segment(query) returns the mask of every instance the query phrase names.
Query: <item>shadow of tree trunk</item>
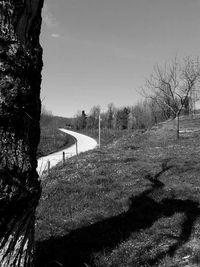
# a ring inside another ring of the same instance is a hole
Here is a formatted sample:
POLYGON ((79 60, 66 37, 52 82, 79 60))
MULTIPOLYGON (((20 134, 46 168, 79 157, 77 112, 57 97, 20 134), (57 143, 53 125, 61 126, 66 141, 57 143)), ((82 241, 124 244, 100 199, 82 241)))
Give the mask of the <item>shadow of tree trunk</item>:
POLYGON ((58 265, 48 265, 49 262, 57 261, 62 264, 61 266, 75 267, 76 266, 86 266, 85 264, 93 265, 91 258, 91 255, 96 252, 111 251, 118 245, 125 240, 132 234, 139 231, 151 227, 161 216, 169 217, 179 212, 184 213, 185 218, 182 224, 181 234, 177 238, 176 243, 170 247, 167 251, 155 256, 156 257, 147 263, 151 266, 167 255, 173 256, 177 249, 190 238, 193 225, 200 212, 198 207, 199 203, 189 200, 174 199, 164 198, 160 201, 156 201, 152 196, 155 194, 160 194, 161 196, 164 191, 164 184, 158 180, 158 177, 171 167, 168 167, 155 175, 155 176, 148 175, 144 178, 152 182, 152 186, 139 195, 137 196, 132 196, 129 200, 130 205, 128 211, 88 226, 71 231, 67 236, 53 238, 37 243, 37 267, 48 266, 60 266, 58 265))

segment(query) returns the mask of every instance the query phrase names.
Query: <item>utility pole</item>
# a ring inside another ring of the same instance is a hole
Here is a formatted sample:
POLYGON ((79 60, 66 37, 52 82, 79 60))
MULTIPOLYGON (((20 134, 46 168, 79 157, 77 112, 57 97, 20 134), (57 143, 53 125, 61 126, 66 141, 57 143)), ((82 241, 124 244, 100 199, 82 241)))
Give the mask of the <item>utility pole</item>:
POLYGON ((100 149, 101 137, 101 121, 100 110, 99 112, 99 147, 100 149))

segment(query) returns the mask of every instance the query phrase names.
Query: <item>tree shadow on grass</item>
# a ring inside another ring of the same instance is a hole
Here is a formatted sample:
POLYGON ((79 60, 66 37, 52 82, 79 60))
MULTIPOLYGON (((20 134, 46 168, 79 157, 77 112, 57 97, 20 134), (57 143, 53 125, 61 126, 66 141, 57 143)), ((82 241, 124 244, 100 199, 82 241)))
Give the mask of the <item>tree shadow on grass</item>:
POLYGON ((53 238, 37 243, 36 257, 36 267, 53 266, 61 266, 74 267, 89 266, 86 264, 91 264, 91 255, 96 252, 101 252, 111 250, 123 241, 127 239, 132 233, 151 227, 160 217, 168 217, 178 212, 184 213, 185 219, 182 225, 181 233, 174 244, 167 251, 154 256, 156 257, 147 263, 151 266, 167 255, 173 256, 177 249, 190 238, 194 222, 200 213, 200 209, 198 207, 199 203, 189 200, 163 198, 161 201, 157 202, 152 196, 158 193, 162 195, 164 184, 158 180, 159 176, 169 168, 169 167, 154 175, 156 176, 147 175, 145 178, 149 180, 152 184, 151 188, 146 190, 138 196, 132 196, 130 199, 130 205, 128 211, 123 213, 85 227, 74 230, 69 234, 65 236, 53 238))
POLYGON ((163 215, 166 216, 171 216, 175 213, 179 212, 184 213, 185 217, 184 221, 182 222, 180 235, 178 237, 176 236, 169 235, 167 236, 171 239, 176 240, 176 242, 170 246, 169 247, 167 251, 164 251, 159 253, 152 259, 146 262, 149 266, 153 266, 161 260, 167 255, 171 257, 173 257, 178 248, 179 248, 183 245, 188 241, 189 241, 193 228, 193 226, 196 220, 200 215, 199 203, 189 200, 167 199, 166 199, 162 201, 163 215))

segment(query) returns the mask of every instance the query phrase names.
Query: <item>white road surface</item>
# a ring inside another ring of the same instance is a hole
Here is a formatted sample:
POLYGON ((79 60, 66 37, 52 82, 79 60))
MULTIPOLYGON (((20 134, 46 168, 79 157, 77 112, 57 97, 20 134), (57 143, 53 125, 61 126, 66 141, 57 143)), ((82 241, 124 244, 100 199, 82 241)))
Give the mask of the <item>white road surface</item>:
POLYGON ((58 129, 61 131, 74 137, 74 138, 77 142, 77 147, 76 144, 75 144, 68 148, 51 154, 44 157, 39 158, 38 161, 38 165, 37 169, 39 176, 42 176, 47 169, 48 167, 48 162, 50 162, 50 167, 52 167, 56 165, 58 163, 63 160, 63 152, 65 153, 65 157, 68 158, 76 155, 78 149, 78 153, 84 152, 95 148, 97 145, 97 141, 92 138, 87 136, 70 130, 65 129, 61 128, 63 129, 58 129))

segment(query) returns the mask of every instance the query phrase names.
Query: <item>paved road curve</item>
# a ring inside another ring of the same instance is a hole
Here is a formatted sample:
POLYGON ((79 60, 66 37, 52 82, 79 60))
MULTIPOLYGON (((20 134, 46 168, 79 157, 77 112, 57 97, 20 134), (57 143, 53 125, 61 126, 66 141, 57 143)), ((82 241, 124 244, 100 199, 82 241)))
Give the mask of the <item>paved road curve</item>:
MULTIPOLYGON (((50 165, 51 167, 55 166, 58 162, 62 161, 63 156, 63 152, 65 152, 66 159, 67 158, 77 155, 76 154, 76 143, 68 148, 51 154, 44 157, 38 159, 38 165, 37 170, 40 176, 47 170, 48 165, 48 161, 50 161, 50 165)), ((77 145, 78 153, 84 152, 95 148, 97 145, 97 141, 92 138, 82 134, 70 130, 62 129, 64 128, 60 129, 59 130, 72 136, 77 140, 77 145)))

